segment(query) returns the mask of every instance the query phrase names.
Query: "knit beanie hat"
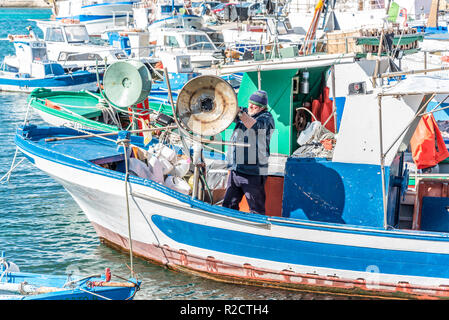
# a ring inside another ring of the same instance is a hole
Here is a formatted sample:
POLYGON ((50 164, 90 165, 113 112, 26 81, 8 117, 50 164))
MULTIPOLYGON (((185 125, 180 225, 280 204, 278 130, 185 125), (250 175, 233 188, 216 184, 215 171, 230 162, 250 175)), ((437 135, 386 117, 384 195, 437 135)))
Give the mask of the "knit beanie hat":
POLYGON ((262 90, 258 90, 251 95, 249 99, 249 103, 251 103, 260 107, 265 108, 267 107, 268 103, 268 99, 267 94, 266 92, 262 90))

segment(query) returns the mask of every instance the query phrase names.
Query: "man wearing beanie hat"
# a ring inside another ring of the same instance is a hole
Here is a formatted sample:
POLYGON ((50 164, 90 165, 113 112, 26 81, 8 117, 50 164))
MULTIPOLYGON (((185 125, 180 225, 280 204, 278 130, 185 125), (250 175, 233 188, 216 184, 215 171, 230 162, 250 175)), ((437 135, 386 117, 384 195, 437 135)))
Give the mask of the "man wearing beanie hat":
POLYGON ((258 90, 251 95, 248 102, 248 109, 240 111, 236 119, 236 125, 230 141, 239 144, 249 144, 249 147, 232 146, 228 149, 227 160, 230 167, 230 173, 228 179, 226 192, 223 203, 223 207, 239 210, 239 203, 245 194, 251 213, 265 214, 265 182, 267 177, 270 138, 274 129, 274 121, 271 113, 267 110, 268 104, 268 99, 266 91, 258 90))

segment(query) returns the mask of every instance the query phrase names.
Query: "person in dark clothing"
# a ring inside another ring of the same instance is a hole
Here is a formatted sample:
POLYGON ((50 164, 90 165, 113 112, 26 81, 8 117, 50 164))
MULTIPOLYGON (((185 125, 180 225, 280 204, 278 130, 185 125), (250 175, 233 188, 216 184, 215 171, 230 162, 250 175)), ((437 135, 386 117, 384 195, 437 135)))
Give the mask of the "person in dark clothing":
POLYGON ((227 159, 230 167, 230 173, 228 178, 227 187, 223 203, 223 207, 225 207, 238 210, 241 199, 245 194, 251 213, 265 214, 265 183, 268 172, 268 159, 270 152, 269 147, 270 139, 274 129, 274 120, 271 114, 267 109, 268 103, 267 95, 265 91, 259 90, 252 94, 249 99, 247 113, 246 109, 240 111, 236 120, 236 125, 233 133, 231 137, 231 142, 242 144, 242 143, 249 144, 249 147, 233 146, 228 149, 227 159))

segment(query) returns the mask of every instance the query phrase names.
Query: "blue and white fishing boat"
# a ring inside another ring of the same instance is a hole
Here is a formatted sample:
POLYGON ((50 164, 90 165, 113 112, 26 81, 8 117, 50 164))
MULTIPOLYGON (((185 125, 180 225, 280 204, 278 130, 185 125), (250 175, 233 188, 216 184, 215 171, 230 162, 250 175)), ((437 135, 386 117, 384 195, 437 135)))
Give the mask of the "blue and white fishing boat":
POLYGON ((86 71, 76 71, 69 74, 65 72, 61 64, 48 59, 46 44, 30 34, 31 35, 10 35, 9 38, 14 46, 16 54, 13 56, 6 56, 3 61, 0 68, 0 90, 6 91, 30 92, 35 89, 42 87, 58 90, 89 90, 93 91, 97 90, 97 79, 96 74, 86 71))
POLYGON ((59 1, 53 0, 53 19, 58 20, 75 20, 86 25, 89 35, 95 36, 99 36, 104 32, 110 30, 114 30, 118 27, 128 26, 132 18, 132 5, 138 1, 132 0, 125 1, 119 0, 57 0, 59 1))
POLYGON ((105 274, 86 276, 85 277, 72 275, 50 275, 21 272, 19 268, 15 263, 8 261, 2 256, 0 259, 0 300, 132 300, 140 287, 141 281, 132 278, 126 281, 115 282, 111 281, 112 275, 109 268, 105 269, 105 274))
MULTIPOLYGON (((422 112, 435 93, 449 94, 447 80, 431 81, 425 76, 408 77, 387 87, 371 82, 373 71, 383 72, 384 65, 373 60, 357 61, 352 54, 323 55, 319 54, 276 61, 241 62, 219 68, 217 74, 244 72, 236 103, 232 102, 231 93, 225 98, 226 86, 219 81, 221 99, 231 103, 225 109, 246 105, 250 94, 259 88, 268 91, 269 110, 274 116, 276 129, 272 137, 266 189, 266 215, 247 213, 242 203, 239 211, 221 207, 222 185, 212 183, 211 176, 226 181, 225 157, 216 151, 203 151, 206 169, 204 180, 196 180, 194 165, 193 187, 182 182, 192 173, 164 170, 164 176, 160 175, 155 156, 161 155, 175 167, 183 158, 183 147, 170 148, 154 137, 146 146, 142 137, 131 136, 125 131, 104 135, 100 132, 80 131, 76 129, 26 125, 18 129, 15 140, 17 147, 31 163, 61 183, 83 210, 103 242, 129 250, 129 230, 132 230, 131 250, 134 254, 172 269, 219 281, 294 289, 378 297, 393 296, 404 298, 449 296, 449 221, 447 217, 448 198, 444 180, 420 181, 413 200, 406 203, 408 175, 401 160, 422 112), (330 88, 335 130, 325 131, 332 148, 320 148, 321 137, 309 144, 310 131, 315 125, 304 127, 295 121, 295 112, 307 109, 306 102, 319 96, 323 84, 330 88), (405 226, 401 218, 409 208, 413 222, 405 226), (303 152, 307 148, 319 148, 321 153, 303 152), (122 148, 129 143, 132 148, 131 156, 122 148), (201 185, 210 186, 201 192, 201 185), (425 192, 432 189, 433 195, 425 192)), ((202 111, 194 116, 204 120, 206 130, 210 106, 207 94, 198 92, 202 111)), ((198 163, 198 149, 194 147, 193 165, 198 163)), ((225 136, 233 130, 232 125, 220 134, 225 136)), ((177 109, 183 99, 178 96, 177 109)), ((180 135, 182 125, 177 122, 180 135)))
POLYGON ((71 20, 67 21, 57 20, 42 21, 38 20, 34 20, 43 32, 43 41, 46 43, 48 58, 61 64, 66 70, 93 69, 97 67, 104 68, 105 61, 112 63, 119 60, 128 58, 126 52, 118 48, 108 44, 104 41, 89 36, 86 25, 77 21, 71 20))
POLYGON ((150 43, 156 45, 152 51, 152 57, 159 59, 163 59, 164 55, 169 54, 173 54, 186 55, 190 56, 191 65, 195 68, 207 68, 214 64, 222 63, 225 58, 223 54, 215 45, 205 31, 198 30, 169 28, 157 28, 150 32, 150 43))
POLYGON ((141 1, 133 5, 133 9, 134 23, 136 28, 147 29, 151 32, 153 32, 159 28, 174 28, 197 29, 203 29, 203 17, 193 14, 186 9, 183 1, 165 0, 161 0, 156 2, 150 1, 141 1))

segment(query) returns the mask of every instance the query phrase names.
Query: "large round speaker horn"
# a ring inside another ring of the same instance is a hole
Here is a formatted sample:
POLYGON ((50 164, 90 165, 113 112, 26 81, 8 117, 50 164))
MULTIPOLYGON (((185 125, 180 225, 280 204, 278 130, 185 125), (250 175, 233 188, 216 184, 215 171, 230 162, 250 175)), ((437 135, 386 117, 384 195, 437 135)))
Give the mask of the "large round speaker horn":
POLYGON ((147 67, 141 62, 133 60, 127 60, 125 61, 119 61, 110 65, 104 73, 103 80, 104 91, 107 98, 114 104, 120 107, 127 107, 143 102, 148 96, 151 89, 151 74, 147 67))
POLYGON ((178 95, 176 106, 176 115, 179 121, 189 130, 198 135, 205 136, 212 136, 221 132, 227 128, 234 120, 239 110, 235 92, 231 85, 220 77, 204 75, 193 78, 185 84, 178 95))

